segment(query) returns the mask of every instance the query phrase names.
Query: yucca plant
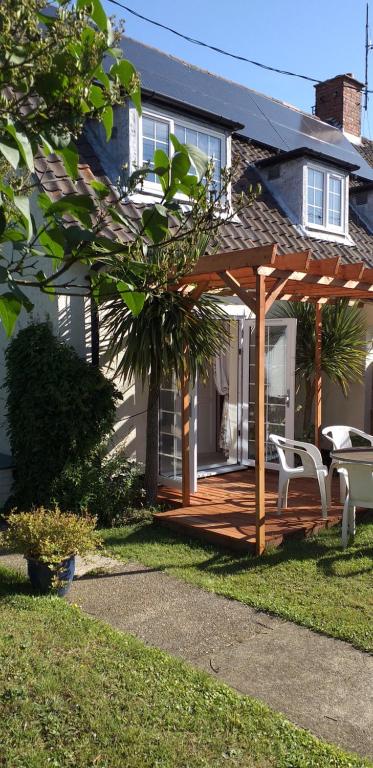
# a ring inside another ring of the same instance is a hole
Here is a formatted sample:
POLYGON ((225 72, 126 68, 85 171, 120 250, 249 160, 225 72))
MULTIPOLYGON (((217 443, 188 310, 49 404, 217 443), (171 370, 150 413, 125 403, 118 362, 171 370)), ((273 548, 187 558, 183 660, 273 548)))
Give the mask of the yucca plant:
MULTIPOLYGON (((225 350, 229 341, 228 317, 217 301, 207 296, 202 296, 196 301, 190 296, 180 291, 168 289, 164 279, 170 264, 170 254, 159 248, 152 248, 147 255, 146 273, 142 272, 138 288, 146 294, 145 302, 140 313, 136 316, 129 310, 120 298, 114 297, 105 303, 103 326, 106 332, 109 356, 116 366, 116 373, 124 379, 135 376, 148 385, 145 476, 145 487, 147 503, 154 506, 157 497, 159 396, 163 377, 174 375, 179 385, 186 372, 194 382, 197 373, 205 375, 207 363, 225 350)), ((205 251, 207 239, 202 237, 196 247, 198 251, 193 254, 193 262, 205 251)))
MULTIPOLYGON (((335 303, 324 305, 322 309, 322 327, 321 368, 331 381, 339 385, 344 395, 347 396, 350 383, 362 380, 366 354, 366 322, 364 314, 357 304, 349 305, 348 299, 338 299, 335 303)), ((297 319, 296 370, 299 387, 303 381, 305 391, 303 418, 303 433, 306 438, 311 433, 315 378, 315 304, 299 302, 280 302, 271 316, 293 318, 297 319)))

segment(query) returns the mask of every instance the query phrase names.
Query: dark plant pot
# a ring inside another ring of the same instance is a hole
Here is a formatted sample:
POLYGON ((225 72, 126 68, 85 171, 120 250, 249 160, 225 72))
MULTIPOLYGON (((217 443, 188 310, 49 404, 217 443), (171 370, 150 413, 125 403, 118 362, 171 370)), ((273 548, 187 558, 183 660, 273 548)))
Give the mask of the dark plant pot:
POLYGON ((27 564, 28 574, 33 590, 42 594, 46 594, 52 592, 61 597, 65 596, 70 588, 75 572, 75 557, 74 555, 61 561, 60 565, 51 568, 45 563, 31 558, 27 560, 27 564), (54 588, 53 581, 56 576, 59 582, 58 586, 54 588))

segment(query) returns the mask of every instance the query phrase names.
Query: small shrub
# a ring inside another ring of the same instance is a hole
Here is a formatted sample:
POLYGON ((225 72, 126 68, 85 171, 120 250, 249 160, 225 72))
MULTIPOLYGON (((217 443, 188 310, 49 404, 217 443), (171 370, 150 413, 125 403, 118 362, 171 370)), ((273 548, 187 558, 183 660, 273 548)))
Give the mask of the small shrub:
POLYGON ((119 454, 110 457, 98 455, 90 461, 67 465, 63 472, 53 485, 52 491, 55 499, 62 508, 80 512, 87 510, 97 518, 100 526, 107 527, 124 524, 146 516, 145 510, 141 511, 145 502, 145 492, 143 486, 143 473, 142 468, 119 454))
POLYGON ((62 513, 58 507, 51 510, 41 507, 33 511, 29 512, 12 513, 7 517, 8 528, 0 536, 0 541, 4 546, 21 553, 26 557, 50 564, 58 564, 69 556, 78 554, 83 555, 97 548, 100 541, 95 531, 96 519, 90 516, 80 517, 73 514, 62 513))
POLYGON ((6 353, 7 376, 6 374, 8 430, 15 467, 13 505, 22 508, 29 508, 33 505, 50 505, 53 484, 68 464, 87 460, 113 428, 115 415, 115 406, 118 394, 113 384, 105 378, 99 370, 80 358, 73 349, 54 336, 48 323, 31 325, 20 331, 10 344, 6 353))

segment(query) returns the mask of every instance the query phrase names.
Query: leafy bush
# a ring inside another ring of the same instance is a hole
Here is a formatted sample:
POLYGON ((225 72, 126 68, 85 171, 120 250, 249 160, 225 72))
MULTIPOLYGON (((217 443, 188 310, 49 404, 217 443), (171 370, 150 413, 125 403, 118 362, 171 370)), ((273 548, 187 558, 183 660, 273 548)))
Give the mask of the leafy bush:
POLYGON ((48 323, 31 325, 20 331, 10 344, 6 353, 7 374, 6 381, 8 392, 7 400, 8 432, 15 465, 14 504, 23 507, 51 503, 53 485, 68 464, 85 461, 94 453, 113 427, 118 394, 113 384, 107 380, 99 370, 80 358, 73 349, 54 336, 48 323))
POLYGON ((22 553, 28 558, 32 558, 50 564, 58 564, 69 556, 78 554, 82 555, 95 549, 101 541, 95 531, 96 519, 90 516, 80 517, 73 514, 62 513, 58 507, 51 510, 41 507, 31 512, 11 513, 7 519, 8 529, 0 535, 0 540, 5 546, 22 553))
POLYGON ((143 472, 139 466, 116 453, 112 458, 101 455, 94 456, 93 460, 74 464, 68 464, 60 476, 53 485, 52 491, 55 499, 62 508, 80 512, 87 510, 97 518, 100 525, 110 527, 132 521, 139 517, 144 517, 145 513, 140 511, 145 501, 145 492, 143 488, 143 472))

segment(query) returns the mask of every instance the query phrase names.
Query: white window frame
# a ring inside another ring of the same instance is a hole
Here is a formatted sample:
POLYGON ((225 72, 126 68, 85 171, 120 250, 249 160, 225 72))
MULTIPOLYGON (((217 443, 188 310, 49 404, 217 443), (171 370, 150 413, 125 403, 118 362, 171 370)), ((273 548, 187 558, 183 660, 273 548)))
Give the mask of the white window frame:
MULTIPOLYGON (((162 110, 157 110, 143 106, 142 114, 139 119, 138 146, 138 165, 141 169, 144 163, 143 158, 143 117, 146 117, 168 123, 169 129, 169 134, 175 134, 175 123, 179 124, 188 129, 194 130, 211 135, 219 139, 221 143, 221 169, 230 165, 230 153, 228 145, 229 140, 227 134, 223 131, 218 131, 202 121, 194 121, 177 114, 173 115, 162 110)), ((145 179, 143 186, 144 192, 150 193, 156 196, 160 196, 162 192, 161 184, 145 179)), ((169 141, 169 156, 171 160, 175 150, 171 141, 169 141)), ((180 198, 187 200, 187 196, 179 194, 180 198)))
POLYGON ((307 163, 304 167, 305 171, 304 194, 304 224, 308 230, 341 234, 346 234, 346 228, 348 212, 348 202, 347 198, 348 192, 348 184, 346 175, 330 169, 328 167, 312 163, 307 163), (310 170, 320 172, 324 175, 323 194, 323 224, 313 223, 308 220, 308 175, 310 170), (330 224, 328 219, 329 209, 329 190, 331 177, 341 182, 341 225, 330 224))

